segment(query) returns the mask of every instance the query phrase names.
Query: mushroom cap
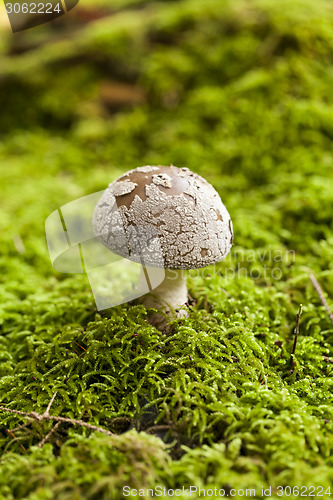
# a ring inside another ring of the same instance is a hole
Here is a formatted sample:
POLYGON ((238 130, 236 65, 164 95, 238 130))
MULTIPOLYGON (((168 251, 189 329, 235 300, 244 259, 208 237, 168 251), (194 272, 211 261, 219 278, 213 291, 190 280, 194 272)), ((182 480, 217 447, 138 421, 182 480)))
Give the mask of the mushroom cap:
POLYGON ((227 210, 215 189, 202 177, 186 168, 179 168, 172 166, 143 166, 129 171, 110 184, 97 204, 93 215, 93 226, 96 236, 113 252, 136 262, 142 262, 143 251, 145 265, 175 269, 191 269, 204 267, 223 260, 230 250, 233 243, 233 231, 231 219, 227 210))

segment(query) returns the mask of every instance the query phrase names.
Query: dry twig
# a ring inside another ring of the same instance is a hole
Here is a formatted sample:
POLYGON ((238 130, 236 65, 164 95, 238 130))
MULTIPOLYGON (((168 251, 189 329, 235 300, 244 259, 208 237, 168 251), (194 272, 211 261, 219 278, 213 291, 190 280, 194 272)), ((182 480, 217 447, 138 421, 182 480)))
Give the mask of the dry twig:
POLYGON ((326 311, 331 322, 333 325, 333 314, 326 300, 322 289, 319 283, 313 274, 310 274, 309 277, 313 285, 313 286, 317 293, 323 306, 325 307, 326 311))
MULTIPOLYGON (((18 439, 15 435, 11 430, 7 429, 7 432, 16 440, 18 439)), ((26 448, 24 447, 22 443, 19 443, 21 448, 22 448, 24 452, 27 452, 26 448)))
POLYGON ((37 448, 42 448, 42 447, 45 443, 56 430, 59 426, 62 423, 58 422, 54 425, 54 426, 49 432, 37 446, 39 447, 37 448))
MULTIPOLYGON (((50 415, 49 411, 58 391, 56 391, 53 395, 47 407, 47 408, 43 414, 39 414, 33 411, 29 412, 24 412, 0 406, 0 410, 9 412, 17 414, 34 420, 40 422, 44 420, 51 420, 57 422, 55 426, 51 430, 43 439, 38 446, 42 447, 52 434, 59 426, 63 422, 68 423, 72 425, 78 425, 96 431, 103 433, 109 436, 116 437, 117 435, 107 430, 80 420, 57 416, 50 415)), ((18 427, 13 430, 18 430, 28 426, 31 422, 18 427)), ((11 430, 7 429, 8 433, 12 435, 16 439, 17 439, 11 430)), ((21 447, 26 451, 22 444, 21 447)))
POLYGON ((302 304, 300 304, 299 311, 297 314, 296 319, 296 325, 294 331, 295 335, 293 347, 291 357, 295 354, 296 348, 299 332, 299 325, 300 319, 302 312, 302 304))

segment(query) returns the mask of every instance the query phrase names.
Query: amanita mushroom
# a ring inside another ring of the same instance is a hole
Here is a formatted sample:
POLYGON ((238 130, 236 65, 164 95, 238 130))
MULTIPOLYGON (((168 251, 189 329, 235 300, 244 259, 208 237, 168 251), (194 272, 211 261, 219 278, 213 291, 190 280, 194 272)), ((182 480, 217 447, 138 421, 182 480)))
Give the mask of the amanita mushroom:
MULTIPOLYGON (((188 302, 184 270, 207 267, 224 259, 233 245, 233 232, 231 219, 227 210, 215 189, 204 179, 187 168, 179 168, 172 166, 144 166, 129 171, 110 184, 97 204, 94 213, 93 224, 95 233, 110 250, 131 259, 131 250, 126 248, 126 256, 122 249, 126 243, 115 236, 121 223, 126 233, 134 227, 152 227, 157 235, 163 256, 163 262, 154 260, 154 253, 149 256, 148 265, 157 268, 163 266, 165 270, 165 280, 150 293, 143 296, 140 300, 147 308, 153 307, 161 311, 180 316, 186 315, 186 308, 178 310, 188 302)), ((154 314, 149 321, 162 329, 167 322, 165 314, 154 314)), ((133 261, 137 258, 133 253, 133 261)))

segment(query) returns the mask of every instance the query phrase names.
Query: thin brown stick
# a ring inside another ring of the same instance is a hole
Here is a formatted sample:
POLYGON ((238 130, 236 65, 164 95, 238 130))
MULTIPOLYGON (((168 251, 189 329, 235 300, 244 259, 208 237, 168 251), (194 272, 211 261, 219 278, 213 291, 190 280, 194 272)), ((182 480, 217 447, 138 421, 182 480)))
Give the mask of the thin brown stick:
MULTIPOLYGON (((7 429, 7 432, 16 440, 18 439, 13 433, 11 430, 7 429)), ((24 447, 22 443, 19 443, 21 448, 25 451, 23 452, 27 452, 26 448, 24 447)))
POLYGON ((21 411, 15 410, 8 408, 0 406, 0 410, 1 410, 13 413, 19 414, 23 416, 26 416, 32 418, 36 420, 35 416, 31 416, 30 413, 23 412, 21 411))
POLYGON ((75 344, 76 344, 80 347, 85 351, 86 351, 86 349, 75 341, 74 340, 75 344))
POLYGON ((309 277, 312 283, 312 284, 318 295, 322 304, 325 308, 329 318, 332 324, 333 324, 333 314, 326 300, 322 289, 319 283, 313 274, 310 274, 309 277))
POLYGON ((45 443, 56 430, 59 426, 60 426, 61 422, 57 422, 54 426, 49 432, 37 446, 39 447, 37 448, 42 448, 42 447, 45 443))
MULTIPOLYGON (((56 391, 53 395, 44 413, 40 414, 32 411, 28 413, 0 406, 0 410, 20 415, 35 420, 39 422, 45 420, 49 420, 57 422, 53 428, 43 439, 38 446, 42 447, 43 445, 55 430, 59 427, 60 423, 64 422, 68 423, 72 425, 79 425, 86 428, 103 433, 109 436, 113 437, 117 437, 117 435, 107 430, 80 420, 57 416, 50 415, 49 411, 58 391, 56 391)), ((31 422, 29 424, 25 424, 16 428, 16 430, 28 426, 31 422)), ((16 439, 17 439, 11 430, 7 429, 8 433, 12 435, 16 439)), ((22 448, 26 451, 23 445, 20 444, 22 448)))
POLYGON ((49 415, 49 411, 54 400, 56 396, 58 391, 56 391, 53 395, 50 401, 44 414, 47 415, 49 415))
POLYGON ((52 420, 60 422, 66 422, 70 424, 75 425, 74 424, 82 426, 92 430, 100 432, 113 437, 117 437, 117 435, 100 427, 87 423, 81 420, 71 419, 63 417, 50 416, 46 418, 49 420, 52 420))
POLYGON ((297 314, 296 319, 296 325, 294 331, 295 335, 293 347, 291 356, 293 357, 294 353, 295 355, 296 348, 299 332, 299 325, 300 319, 302 312, 302 304, 300 304, 299 311, 297 314))
POLYGON ((19 430, 23 429, 27 427, 31 424, 31 421, 25 424, 23 424, 13 429, 11 429, 11 433, 12 431, 13 433, 19 430))
POLYGON ((100 427, 90 424, 81 420, 67 418, 65 417, 55 416, 49 415, 45 413, 43 414, 39 414, 33 411, 28 413, 3 407, 0 406, 0 410, 9 412, 31 418, 38 421, 48 420, 52 420, 58 422, 65 422, 74 425, 74 424, 82 426, 108 435, 114 437, 118 436, 117 435, 100 427))

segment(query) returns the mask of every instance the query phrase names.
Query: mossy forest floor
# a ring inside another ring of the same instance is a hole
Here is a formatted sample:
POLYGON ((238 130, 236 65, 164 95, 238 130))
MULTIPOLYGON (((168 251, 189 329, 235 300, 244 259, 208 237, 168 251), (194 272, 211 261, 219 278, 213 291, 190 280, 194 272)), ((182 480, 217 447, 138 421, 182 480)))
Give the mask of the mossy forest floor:
MULTIPOLYGON (((174 489, 194 485, 209 488, 255 488, 257 498, 262 498, 261 488, 273 487, 271 498, 280 498, 278 486, 324 487, 323 498, 329 498, 328 488, 333 480, 333 326, 308 276, 313 272, 329 304, 333 308, 333 10, 330 0, 213 0, 82 2, 71 14, 52 23, 13 35, 2 21, 0 44, 0 405, 14 410, 44 412, 54 392, 58 391, 49 414, 86 421, 115 433, 115 438, 77 425, 61 424, 40 449, 38 445, 55 424, 50 421, 35 422, 10 434, 28 419, 0 410, 0 500, 105 500, 123 498, 123 485, 144 489, 159 486, 174 489), (87 277, 82 274, 62 274, 52 270, 43 229, 46 217, 63 204, 103 189, 122 172, 144 164, 171 164, 192 169, 214 185, 230 213, 234 224, 235 244, 228 258, 216 267, 189 273, 188 286, 193 302, 188 319, 175 321, 170 336, 147 324, 147 311, 141 306, 128 304, 97 313, 87 277), (291 358, 296 317, 301 303, 303 307, 295 356, 291 358)), ((297 498, 297 489, 288 497, 297 498)))

